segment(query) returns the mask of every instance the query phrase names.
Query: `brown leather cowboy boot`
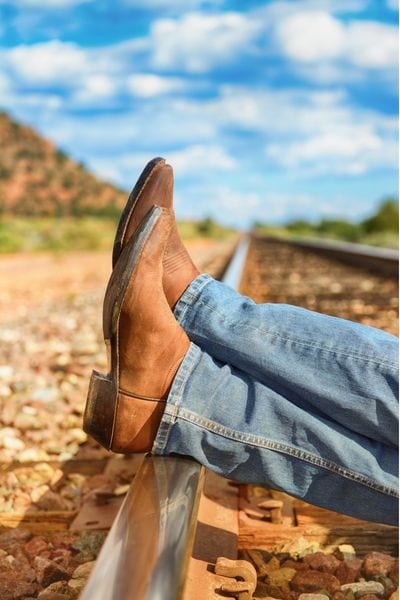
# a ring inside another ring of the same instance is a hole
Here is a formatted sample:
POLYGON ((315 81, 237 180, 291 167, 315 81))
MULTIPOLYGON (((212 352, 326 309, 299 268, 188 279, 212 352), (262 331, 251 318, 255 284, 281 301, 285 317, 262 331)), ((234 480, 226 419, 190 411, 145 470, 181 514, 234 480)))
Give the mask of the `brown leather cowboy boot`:
POLYGON ((105 296, 103 311, 103 331, 109 358, 109 373, 105 375, 93 370, 84 417, 84 430, 105 447, 117 452, 145 452, 151 449, 164 409, 167 396, 175 375, 189 346, 189 339, 174 318, 164 294, 162 283, 163 271, 163 261, 174 224, 173 211, 155 205, 146 216, 136 233, 125 246, 112 273, 105 296))
MULTIPOLYGON (((164 159, 156 158, 148 163, 133 190, 122 213, 118 226, 113 249, 113 265, 114 267, 122 250, 135 232, 140 223, 151 207, 155 204, 172 210, 173 204, 173 170, 171 166, 165 163, 164 159)), ((164 263, 163 285, 165 294, 170 307, 174 306, 186 288, 199 274, 180 238, 175 222, 173 227, 164 256, 164 263)))

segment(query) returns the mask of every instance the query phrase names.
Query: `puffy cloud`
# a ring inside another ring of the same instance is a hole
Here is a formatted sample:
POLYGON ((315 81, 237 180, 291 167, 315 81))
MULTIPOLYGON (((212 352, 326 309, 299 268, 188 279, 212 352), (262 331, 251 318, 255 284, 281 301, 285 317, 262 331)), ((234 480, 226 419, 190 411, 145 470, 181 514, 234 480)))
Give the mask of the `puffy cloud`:
POLYGON ((115 94, 117 90, 116 84, 110 76, 103 74, 91 74, 84 78, 77 92, 73 97, 73 100, 79 104, 88 104, 92 106, 97 104, 98 101, 112 98, 115 94))
POLYGON ((376 22, 361 21, 351 23, 348 27, 348 31, 346 49, 353 64, 362 67, 378 69, 397 66, 398 57, 398 33, 396 27, 376 22))
POLYGON ((168 159, 179 174, 191 174, 200 172, 204 172, 204 169, 218 171, 230 171, 235 169, 238 165, 237 161, 222 147, 214 144, 208 145, 193 145, 168 154, 168 159))
POLYGON ((277 37, 281 47, 287 56, 295 60, 307 62, 312 62, 335 58, 339 56, 343 49, 345 36, 341 22, 329 14, 320 11, 316 12, 298 13, 281 20, 277 28, 277 37))
POLYGON ((387 24, 368 21, 355 21, 344 23, 327 12, 319 11, 307 11, 293 14, 282 19, 276 26, 276 37, 279 46, 283 53, 292 60, 302 63, 328 63, 332 61, 339 61, 359 67, 377 69, 393 68, 397 63, 397 33, 395 27, 387 24))
POLYGON ((142 73, 128 76, 126 83, 129 90, 136 96, 146 98, 182 91, 186 89, 187 85, 185 81, 179 78, 165 77, 153 74, 147 74, 142 73))
POLYGON ((260 30, 260 24, 255 20, 243 14, 234 12, 226 12, 213 15, 207 15, 199 13, 189 13, 178 19, 160 19, 152 25, 149 42, 155 67, 161 69, 183 69, 190 72, 203 73, 216 66, 233 61, 246 48, 248 49, 256 35, 260 30))
POLYGON ((69 82, 73 84, 76 76, 84 74, 87 70, 87 55, 85 51, 73 43, 61 42, 57 40, 31 45, 23 45, 17 46, 5 53, 5 57, 9 65, 17 76, 28 84, 43 85, 65 83, 69 82))
POLYGON ((315 135, 307 136, 301 140, 289 143, 277 143, 268 145, 266 149, 267 156, 273 159, 279 164, 290 169, 303 170, 303 174, 308 176, 325 173, 337 174, 358 175, 365 173, 371 169, 391 166, 395 168, 396 160, 395 141, 386 139, 373 128, 361 124, 349 125, 338 128, 333 128, 327 131, 322 131, 315 135))

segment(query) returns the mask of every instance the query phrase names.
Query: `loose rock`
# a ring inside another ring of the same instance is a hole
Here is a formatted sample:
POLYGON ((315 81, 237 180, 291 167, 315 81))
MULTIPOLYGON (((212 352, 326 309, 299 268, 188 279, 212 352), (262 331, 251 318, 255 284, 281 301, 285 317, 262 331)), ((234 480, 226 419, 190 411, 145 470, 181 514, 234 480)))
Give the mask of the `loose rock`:
POLYGON ((307 571, 297 571, 291 582, 291 586, 293 590, 304 593, 310 593, 326 591, 330 594, 340 590, 340 582, 335 576, 329 573, 324 573, 320 571, 309 570, 307 571))
POLYGON ((342 585, 345 584, 354 582, 358 579, 361 569, 362 561, 359 559, 354 559, 352 560, 345 560, 341 562, 335 572, 335 575, 338 579, 342 585))
POLYGON ((62 567, 55 562, 43 557, 36 557, 34 561, 34 565, 36 572, 38 581, 44 586, 48 586, 52 583, 57 581, 69 579, 70 575, 67 570, 62 567))
POLYGON ((369 552, 365 557, 362 566, 362 571, 367 580, 380 575, 386 576, 389 572, 395 563, 395 559, 389 555, 379 552, 369 552))
POLYGON ((341 591, 345 592, 349 590, 353 592, 358 598, 363 595, 372 594, 382 596, 385 591, 384 587, 381 583, 373 581, 365 581, 363 582, 357 582, 353 583, 345 584, 341 586, 341 591))
POLYGON ((310 569, 330 573, 334 573, 339 566, 341 562, 332 554, 326 554, 322 552, 318 552, 312 554, 306 555, 303 560, 303 563, 307 565, 310 569))

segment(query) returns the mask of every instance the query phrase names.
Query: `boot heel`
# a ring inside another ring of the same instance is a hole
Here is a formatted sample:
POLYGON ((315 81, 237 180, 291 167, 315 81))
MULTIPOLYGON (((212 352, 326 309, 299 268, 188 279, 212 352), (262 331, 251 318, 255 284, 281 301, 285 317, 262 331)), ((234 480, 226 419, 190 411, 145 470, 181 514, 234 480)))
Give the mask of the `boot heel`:
POLYGON ((116 386, 110 376, 105 375, 97 371, 93 371, 91 376, 83 422, 83 429, 105 448, 110 449, 112 442, 114 423, 114 418, 117 401, 118 392, 116 386))

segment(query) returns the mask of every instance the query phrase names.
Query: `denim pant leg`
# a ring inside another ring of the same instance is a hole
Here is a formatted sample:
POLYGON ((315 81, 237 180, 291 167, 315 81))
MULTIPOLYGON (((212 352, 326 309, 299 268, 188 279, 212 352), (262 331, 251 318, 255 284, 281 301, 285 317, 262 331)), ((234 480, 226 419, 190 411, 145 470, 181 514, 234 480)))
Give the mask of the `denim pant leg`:
POLYGON ((187 333, 190 339, 209 354, 223 363, 228 363, 247 373, 298 408, 315 413, 357 433, 387 445, 398 447, 398 341, 396 337, 377 329, 293 306, 278 304, 257 304, 207 275, 200 275, 188 288, 175 308, 175 316, 187 333))
POLYGON ((191 456, 210 469, 230 479, 272 487, 317 505, 360 518, 395 525, 397 518, 397 449, 356 433, 314 411, 300 407, 285 396, 285 390, 273 389, 263 384, 250 375, 230 365, 221 363, 192 343, 175 377, 153 447, 153 452, 160 455, 177 454, 191 456))

